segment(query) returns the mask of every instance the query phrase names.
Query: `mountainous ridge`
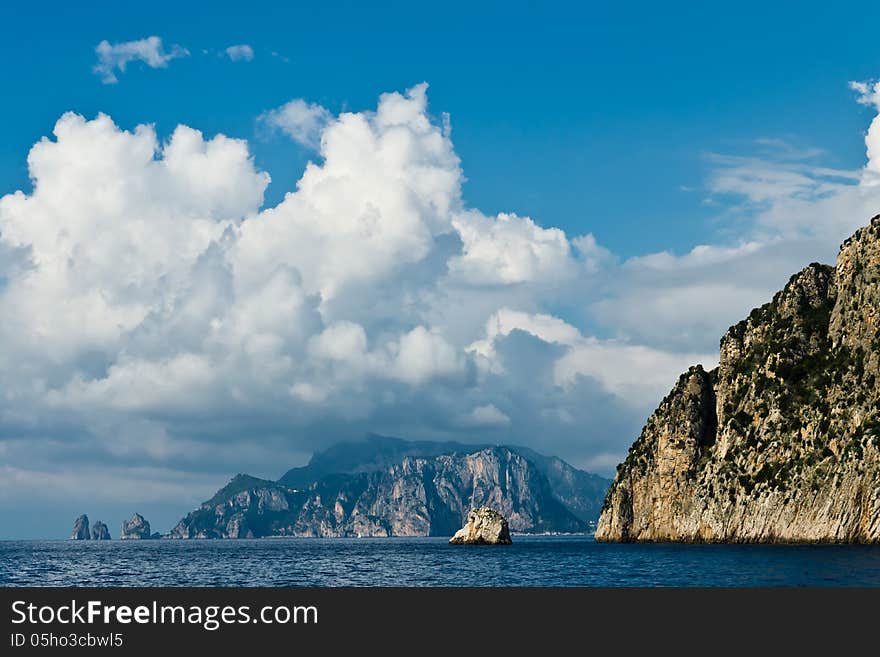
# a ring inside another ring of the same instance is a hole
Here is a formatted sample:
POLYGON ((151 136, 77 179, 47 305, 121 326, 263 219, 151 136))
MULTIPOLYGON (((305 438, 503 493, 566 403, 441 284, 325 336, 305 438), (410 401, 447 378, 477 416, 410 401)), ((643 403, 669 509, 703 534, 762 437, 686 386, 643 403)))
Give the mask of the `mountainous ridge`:
POLYGON ((413 442, 373 435, 363 442, 338 444, 315 454, 308 465, 290 470, 275 482, 239 473, 210 499, 181 520, 167 535, 172 538, 240 538, 270 536, 448 536, 460 528, 471 508, 487 505, 499 510, 509 521, 511 530, 525 532, 581 532, 597 517, 608 481, 579 470, 554 457, 547 457, 523 448, 426 441, 413 442))

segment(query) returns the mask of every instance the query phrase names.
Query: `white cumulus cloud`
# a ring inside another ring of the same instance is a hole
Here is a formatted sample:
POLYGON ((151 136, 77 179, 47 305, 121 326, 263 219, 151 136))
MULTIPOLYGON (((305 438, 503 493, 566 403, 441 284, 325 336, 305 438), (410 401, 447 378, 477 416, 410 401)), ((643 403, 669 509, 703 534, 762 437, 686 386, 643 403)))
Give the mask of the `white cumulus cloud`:
POLYGON ((475 407, 470 412, 460 417, 460 424, 465 427, 505 427, 511 424, 510 418, 504 413, 492 404, 488 404, 475 407))
POLYGON ((491 219, 476 211, 459 213, 453 220, 453 225, 463 242, 463 254, 450 260, 450 271, 454 276, 475 284, 508 284, 528 282, 540 279, 552 281, 570 278, 576 275, 577 269, 573 260, 569 241, 562 230, 555 228, 542 228, 529 218, 503 213, 491 219))

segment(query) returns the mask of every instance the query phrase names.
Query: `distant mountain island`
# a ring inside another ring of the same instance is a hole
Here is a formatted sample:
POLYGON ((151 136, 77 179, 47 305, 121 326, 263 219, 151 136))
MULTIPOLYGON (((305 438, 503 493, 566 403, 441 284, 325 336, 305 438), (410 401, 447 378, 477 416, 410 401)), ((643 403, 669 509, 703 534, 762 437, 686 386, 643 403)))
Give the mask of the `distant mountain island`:
POLYGON ((529 533, 589 531, 598 517, 610 480, 579 470, 560 459, 515 446, 470 445, 453 442, 410 441, 374 435, 361 442, 342 442, 314 455, 308 465, 289 470, 277 482, 239 474, 211 498, 181 520, 167 536, 171 538, 239 538, 277 536, 322 537, 377 536, 451 536, 465 523, 470 509, 488 505, 507 518, 511 531, 529 533))
POLYGON ((619 468, 597 527, 596 540, 623 541, 754 542, 880 542, 880 219, 879 215, 842 244, 835 267, 813 263, 794 276, 772 300, 729 329, 720 342, 720 366, 708 372, 698 365, 685 372, 651 417, 619 468))

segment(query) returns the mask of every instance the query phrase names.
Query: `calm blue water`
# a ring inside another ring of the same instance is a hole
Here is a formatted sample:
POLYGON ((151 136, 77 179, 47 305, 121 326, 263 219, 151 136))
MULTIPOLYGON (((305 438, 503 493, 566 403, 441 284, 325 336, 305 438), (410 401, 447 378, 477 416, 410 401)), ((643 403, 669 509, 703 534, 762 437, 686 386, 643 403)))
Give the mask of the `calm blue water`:
POLYGON ((50 541, 0 541, 0 585, 195 586, 370 586, 381 585, 426 586, 493 585, 516 586, 734 586, 880 585, 880 546, 632 545, 602 544, 581 536, 559 537, 515 537, 513 546, 495 547, 449 546, 445 538, 341 539, 275 539, 224 541, 121 541, 99 542, 50 541))

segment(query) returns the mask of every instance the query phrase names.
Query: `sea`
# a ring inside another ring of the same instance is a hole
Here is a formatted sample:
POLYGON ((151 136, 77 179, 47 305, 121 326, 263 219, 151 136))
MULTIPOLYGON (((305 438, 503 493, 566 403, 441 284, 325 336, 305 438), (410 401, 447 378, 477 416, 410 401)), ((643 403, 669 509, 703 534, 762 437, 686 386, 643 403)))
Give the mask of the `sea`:
POLYGON ((208 540, 96 541, 0 541, 0 586, 321 586, 466 586, 711 587, 880 586, 880 545, 705 545, 597 543, 589 536, 515 536, 511 546, 450 546, 445 538, 396 538, 208 540))

